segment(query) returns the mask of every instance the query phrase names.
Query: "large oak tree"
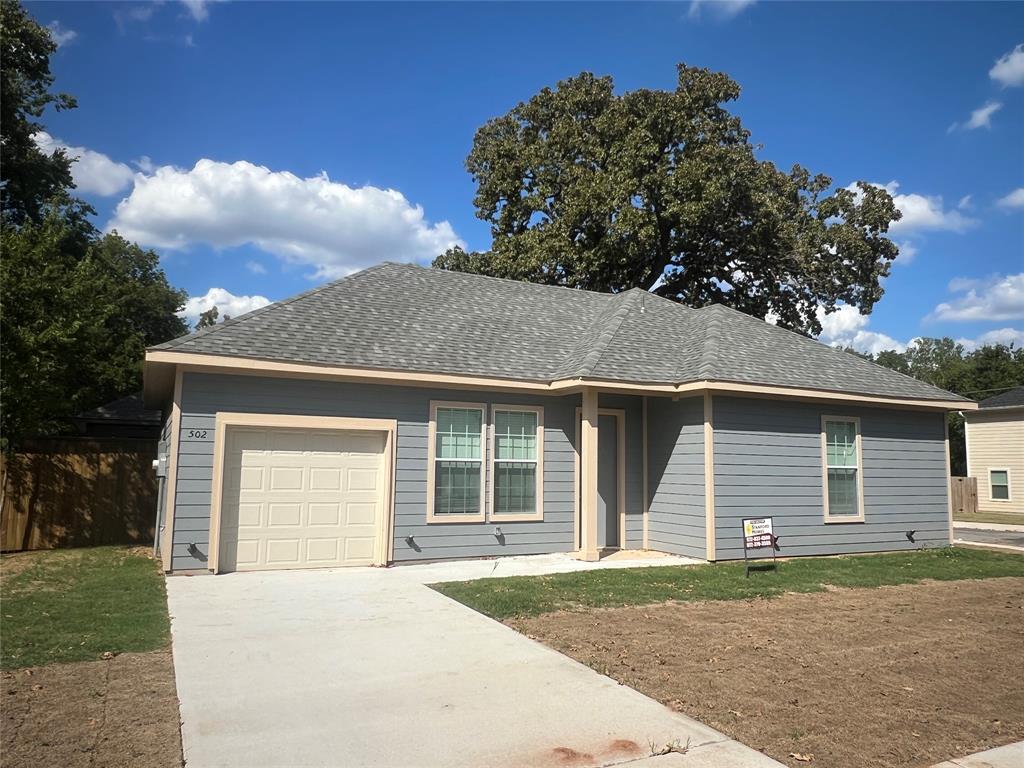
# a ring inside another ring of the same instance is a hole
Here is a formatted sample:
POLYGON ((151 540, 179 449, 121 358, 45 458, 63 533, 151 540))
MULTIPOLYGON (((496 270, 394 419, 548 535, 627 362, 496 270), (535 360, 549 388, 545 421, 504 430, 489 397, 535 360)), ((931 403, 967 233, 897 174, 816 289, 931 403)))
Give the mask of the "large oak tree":
POLYGON ((546 89, 478 129, 466 164, 478 187, 474 201, 478 217, 490 223, 493 241, 490 252, 470 254, 455 248, 435 259, 436 267, 602 291, 642 287, 691 306, 724 303, 757 317, 774 316, 780 325, 809 334, 819 334, 818 306, 832 311, 840 301, 868 313, 884 292, 880 284, 899 248, 885 235, 900 215, 887 191, 865 183, 833 190, 831 178, 794 166, 788 173, 759 158, 740 119, 725 107, 740 96, 740 86, 725 74, 679 64, 677 87, 671 91, 640 89, 617 95, 611 78, 584 73, 546 89))

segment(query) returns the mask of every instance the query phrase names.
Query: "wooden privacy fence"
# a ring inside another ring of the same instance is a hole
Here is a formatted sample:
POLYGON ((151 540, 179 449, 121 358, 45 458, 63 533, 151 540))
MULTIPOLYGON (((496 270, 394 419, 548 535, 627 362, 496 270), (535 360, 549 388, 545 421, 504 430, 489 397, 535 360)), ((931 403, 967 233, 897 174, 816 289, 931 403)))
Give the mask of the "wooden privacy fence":
POLYGON ((978 508, 977 477, 951 477, 951 485, 952 505, 954 514, 977 514, 978 508))
POLYGON ((10 551, 118 544, 152 544, 158 483, 152 464, 157 454, 156 440, 119 438, 69 438, 38 439, 27 442, 18 454, 0 457, 3 490, 0 511, 0 549, 10 551))

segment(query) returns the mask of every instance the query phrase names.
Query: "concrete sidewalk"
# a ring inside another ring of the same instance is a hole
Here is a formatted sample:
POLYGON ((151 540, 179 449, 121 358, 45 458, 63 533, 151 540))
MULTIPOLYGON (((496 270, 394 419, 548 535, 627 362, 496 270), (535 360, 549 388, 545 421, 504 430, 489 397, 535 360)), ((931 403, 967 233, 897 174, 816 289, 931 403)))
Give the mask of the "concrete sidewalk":
POLYGON ((183 751, 188 768, 297 766, 446 767, 571 765, 578 767, 629 765, 662 768, 778 768, 779 763, 429 589, 420 580, 435 577, 425 567, 420 572, 403 568, 272 572, 167 578, 176 677, 181 708, 183 751), (651 755, 668 744, 690 745, 686 754, 651 755))
POLYGON ((1024 741, 977 753, 965 757, 943 762, 932 766, 932 768, 1021 768, 1024 764, 1024 741))

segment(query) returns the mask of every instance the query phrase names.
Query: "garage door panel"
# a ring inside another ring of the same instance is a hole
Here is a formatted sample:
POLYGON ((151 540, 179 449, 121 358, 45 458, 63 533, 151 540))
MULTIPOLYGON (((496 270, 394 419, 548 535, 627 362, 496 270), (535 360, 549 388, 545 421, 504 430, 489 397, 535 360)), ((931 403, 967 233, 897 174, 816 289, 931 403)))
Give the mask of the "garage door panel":
POLYGON ((302 511, 303 505, 300 503, 273 503, 268 504, 268 512, 267 527, 301 527, 302 523, 302 511))
POLYGON ((266 540, 266 562, 268 566, 283 565, 295 566, 300 564, 301 539, 297 538, 290 539, 280 538, 266 540))
POLYGON ((309 515, 308 524, 311 526, 339 526, 341 523, 341 502, 331 502, 327 503, 319 502, 311 502, 309 505, 309 515))
POLYGON ((310 472, 310 489, 314 491, 340 491, 342 487, 342 472, 340 468, 311 467, 310 472))
POLYGON ((340 541, 336 538, 330 538, 326 539, 308 539, 306 557, 307 561, 311 563, 333 563, 339 560, 339 547, 340 541))
POLYGON ((350 468, 347 475, 346 490, 350 492, 376 492, 379 474, 377 468, 360 468, 350 468))
POLYGON ((383 514, 384 433, 318 430, 258 429, 229 430, 225 464, 221 562, 223 570, 242 570, 372 564, 383 514))

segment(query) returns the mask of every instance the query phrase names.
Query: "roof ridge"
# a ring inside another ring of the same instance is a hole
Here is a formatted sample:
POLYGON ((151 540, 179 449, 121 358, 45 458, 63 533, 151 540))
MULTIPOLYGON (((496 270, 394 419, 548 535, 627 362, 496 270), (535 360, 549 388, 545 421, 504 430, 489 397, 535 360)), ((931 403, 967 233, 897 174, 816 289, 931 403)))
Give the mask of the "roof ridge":
POLYGON ((634 289, 616 294, 612 294, 613 300, 620 303, 605 322, 604 327, 591 348, 584 358, 578 373, 580 377, 587 376, 595 370, 617 332, 639 298, 638 294, 634 289))
POLYGON ((535 282, 527 280, 494 276, 471 272, 464 272, 433 267, 427 267, 414 263, 399 263, 391 262, 399 266, 409 267, 430 272, 455 274, 520 285, 533 286, 540 288, 551 288, 596 295, 607 298, 621 295, 633 290, 645 290, 641 288, 632 288, 617 292, 595 290, 562 285, 535 282))
MULTIPOLYGON (((709 313, 708 319, 704 329, 703 345, 700 363, 698 367, 698 376, 706 380, 714 378, 714 373, 718 357, 717 338, 720 327, 720 322, 719 318, 709 313)), ((721 305, 714 304, 701 307, 698 311, 713 308, 721 305)))
POLYGON ((389 266, 397 266, 392 262, 385 261, 367 268, 327 282, 283 300, 275 302, 206 328, 191 332, 146 349, 172 349, 186 342, 207 336, 228 327, 233 327, 273 309, 277 309, 321 292, 357 276, 389 266))

